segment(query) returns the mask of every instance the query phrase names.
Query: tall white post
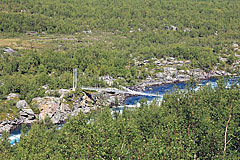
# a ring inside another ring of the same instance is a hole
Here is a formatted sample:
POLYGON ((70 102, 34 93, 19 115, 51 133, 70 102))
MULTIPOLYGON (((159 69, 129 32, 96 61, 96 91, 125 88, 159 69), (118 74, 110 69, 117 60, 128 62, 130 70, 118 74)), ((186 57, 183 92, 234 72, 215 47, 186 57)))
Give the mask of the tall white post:
POLYGON ((73 69, 73 91, 75 91, 77 87, 77 69, 73 69))

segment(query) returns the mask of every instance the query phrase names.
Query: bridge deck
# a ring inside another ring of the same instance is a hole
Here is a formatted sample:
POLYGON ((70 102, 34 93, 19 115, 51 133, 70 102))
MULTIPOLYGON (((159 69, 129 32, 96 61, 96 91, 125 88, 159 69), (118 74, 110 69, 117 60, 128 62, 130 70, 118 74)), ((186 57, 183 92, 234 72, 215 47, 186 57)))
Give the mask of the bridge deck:
POLYGON ((102 92, 111 92, 119 94, 127 94, 134 95, 145 96, 149 96, 158 97, 161 95, 147 93, 136 91, 131 90, 126 88, 123 88, 126 90, 121 90, 114 88, 105 88, 89 87, 81 87, 82 89, 87 90, 102 92))

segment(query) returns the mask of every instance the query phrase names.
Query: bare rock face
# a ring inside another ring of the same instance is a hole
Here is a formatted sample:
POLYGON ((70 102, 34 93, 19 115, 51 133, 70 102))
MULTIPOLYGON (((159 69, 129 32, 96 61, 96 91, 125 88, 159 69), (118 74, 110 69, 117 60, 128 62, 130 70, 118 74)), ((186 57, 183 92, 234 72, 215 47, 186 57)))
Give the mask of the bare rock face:
POLYGON ((9 124, 5 124, 5 122, 2 122, 0 125, 0 132, 1 134, 4 130, 5 131, 9 132, 13 126, 14 125, 9 124))
MULTIPOLYGON (((69 89, 60 89, 58 90, 46 90, 45 93, 51 96, 55 93, 54 92, 58 93, 60 97, 60 98, 64 98, 65 95, 73 91, 69 89)), ((48 89, 46 88, 48 87, 44 86, 45 89, 48 89)))
POLYGON ((19 98, 19 95, 15 93, 11 93, 7 96, 7 100, 14 100, 19 98))
POLYGON ((70 109, 68 104, 64 103, 64 100, 59 98, 53 97, 45 97, 41 98, 37 97, 39 98, 34 98, 32 101, 36 104, 40 112, 39 116, 38 114, 39 120, 43 120, 47 117, 49 117, 54 124, 60 123, 67 119, 71 112, 71 109, 70 109))
POLYGON ((99 78, 99 80, 103 80, 105 82, 110 86, 112 86, 114 81, 114 78, 108 75, 104 76, 103 76, 99 78))
POLYGON ((16 106, 19 110, 20 109, 24 108, 28 106, 27 102, 25 100, 21 100, 17 102, 16 106))
MULTIPOLYGON (((75 116, 80 112, 82 112, 86 114, 92 111, 97 109, 96 103, 92 96, 88 94, 83 93, 85 94, 83 96, 79 95, 73 96, 71 100, 67 101, 63 98, 64 94, 69 93, 69 90, 60 90, 62 97, 39 97, 32 99, 32 105, 36 107, 37 107, 40 112, 39 114, 35 114, 25 100, 21 100, 16 103, 16 106, 19 110, 19 117, 11 120, 5 119, 7 120, 0 121, 0 133, 4 131, 10 131, 22 124, 30 124, 37 120, 43 120, 47 117, 49 117, 51 121, 55 124, 58 124, 63 122, 69 118, 70 117, 75 116)), ((9 99, 12 99, 17 100, 18 95, 13 94, 9 94, 9 99)))
POLYGON ((22 124, 30 124, 36 121, 36 116, 25 100, 21 100, 17 102, 16 107, 20 109, 19 112, 19 116, 16 118, 10 120, 6 119, 2 121, 0 121, 0 132, 1 134, 4 130, 5 131, 9 132, 18 126, 22 124))
POLYGON ((117 106, 123 104, 124 102, 125 97, 124 96, 119 94, 103 93, 94 93, 92 96, 92 97, 96 103, 97 106, 108 106, 112 107, 113 106, 117 106))
POLYGON ((29 124, 33 123, 36 119, 36 116, 32 109, 31 109, 25 100, 21 100, 17 102, 16 107, 20 109, 19 113, 20 117, 20 120, 22 120, 24 124, 29 124))
POLYGON ((38 108, 40 112, 38 116, 39 118, 39 120, 43 120, 47 117, 49 117, 54 124, 58 124, 63 122, 69 118, 71 116, 75 116, 80 112, 87 113, 91 112, 92 109, 96 109, 93 105, 94 101, 89 97, 85 94, 84 96, 80 97, 76 97, 73 99, 72 100, 72 104, 70 109, 70 104, 66 102, 67 101, 62 98, 52 97, 45 97, 41 98, 39 97, 32 100, 38 108))
POLYGON ((33 109, 27 108, 23 108, 25 109, 22 109, 19 113, 25 124, 29 124, 33 123, 34 120, 35 122, 36 116, 32 110, 33 109))

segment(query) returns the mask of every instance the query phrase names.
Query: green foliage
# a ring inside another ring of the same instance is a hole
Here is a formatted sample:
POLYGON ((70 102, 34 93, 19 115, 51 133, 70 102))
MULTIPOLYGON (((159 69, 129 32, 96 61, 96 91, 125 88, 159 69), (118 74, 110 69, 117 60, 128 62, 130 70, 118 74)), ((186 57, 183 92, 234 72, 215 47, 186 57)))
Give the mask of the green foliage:
MULTIPOLYGON (((0 29, 1 37, 5 38, 21 36, 21 38, 30 37, 29 43, 42 42, 42 45, 49 44, 49 47, 44 47, 44 49, 24 50, 19 49, 16 53, 0 53, 0 80, 6 85, 0 86, 0 95, 3 99, 10 92, 20 93, 22 99, 27 99, 29 103, 33 97, 39 96, 43 96, 42 86, 47 84, 50 89, 67 88, 72 88, 72 72, 73 68, 77 68, 79 77, 78 86, 92 86, 103 87, 107 86, 105 82, 99 79, 100 76, 109 75, 116 79, 121 78, 125 80, 116 80, 118 84, 133 85, 150 75, 150 71, 154 66, 150 64, 147 72, 144 67, 139 67, 134 65, 133 57, 139 60, 151 60, 152 57, 159 58, 172 56, 178 59, 187 60, 191 60, 191 68, 201 68, 208 72, 219 62, 218 57, 228 53, 233 42, 238 42, 239 36, 239 18, 238 13, 240 5, 238 0, 226 1, 217 0, 213 2, 209 0, 203 1, 175 0, 171 1, 163 0, 160 1, 156 0, 147 1, 137 0, 112 1, 106 0, 100 2, 93 0, 87 1, 71 0, 67 1, 59 0, 44 0, 46 1, 32 0, 17 1, 11 0, 2 0, 0 7, 0 29), (37 33, 30 33, 28 37, 24 34, 30 31, 36 31, 37 33), (72 40, 67 40, 70 35, 72 40)), ((227 63, 232 64, 235 59, 234 54, 230 54, 227 63)), ((222 63, 220 68, 225 69, 222 63)))
POLYGON ((45 95, 55 97, 60 97, 62 95, 57 91, 51 91, 45 95))
POLYGON ((5 132, 4 133, 3 131, 2 136, 0 140, 0 144, 1 158, 4 159, 9 159, 11 157, 10 153, 12 149, 10 145, 10 142, 8 138, 10 135, 9 133, 5 132))
POLYGON ((38 108, 38 104, 37 106, 36 102, 32 101, 30 104, 30 108, 32 109, 35 114, 39 114, 40 112, 38 108))
MULTIPOLYGON (((45 91, 41 86, 48 85, 49 89, 72 88, 72 68, 78 68, 78 86, 87 86, 106 87, 106 83, 99 79, 100 76, 110 75, 116 79, 114 86, 121 84, 132 85, 152 74, 144 67, 134 66, 134 58, 140 61, 155 58, 173 57, 183 60, 191 60, 191 68, 199 68, 209 71, 219 62, 219 56, 227 58, 227 65, 220 60, 220 68, 224 70, 236 60, 233 53, 228 53, 233 42, 239 42, 240 34, 239 26, 240 21, 239 17, 240 5, 239 0, 194 0, 123 0, 114 1, 110 0, 97 1, 93 0, 44 0, 1 0, 0 11, 0 38, 25 37, 25 32, 34 31, 28 36, 31 40, 29 44, 32 50, 18 49, 16 53, 11 54, 0 51, 0 98, 4 100, 9 93, 20 93, 20 99, 26 99, 29 105, 33 97, 44 96, 45 91), (49 43, 50 47, 42 49, 34 49, 33 44, 34 40, 49 43), (65 41, 69 34, 78 40, 65 41), (51 41, 40 39, 45 34, 51 41)), ((114 120, 107 109, 90 116, 81 114, 74 118, 60 130, 52 128, 51 124, 34 124, 28 134, 22 135, 20 143, 13 147, 9 147, 5 134, 0 142, 0 158, 5 159, 192 159, 196 158, 203 159, 235 159, 239 156, 239 89, 234 88, 227 90, 222 86, 215 91, 210 88, 206 88, 196 93, 193 91, 186 93, 166 95, 161 108, 154 105, 149 106, 142 102, 144 107, 132 111, 124 110, 123 115, 116 115, 114 120), (224 141, 225 129, 230 114, 231 116, 227 137, 227 147, 224 152, 224 141)), ((0 101, 0 119, 6 118, 8 113, 16 113, 15 103, 0 101)), ((35 113, 40 113, 34 103, 31 107, 35 113)), ((148 64, 149 69, 153 68, 153 64, 148 64)), ((82 94, 78 89, 74 94, 82 94)), ((66 99, 71 100, 71 94, 66 99)))
POLYGON ((12 118, 18 117, 18 113, 19 109, 16 106, 16 102, 12 100, 8 101, 7 101, 3 100, 5 101, 0 101, 0 120, 7 119, 14 119, 12 118))
POLYGON ((227 57, 227 62, 226 63, 230 65, 232 65, 236 59, 237 58, 233 55, 235 54, 232 54, 227 57))
MULTIPOLYGON (((2 32, 24 32, 32 31, 54 33, 73 33, 85 30, 92 30, 96 28, 107 31, 115 31, 117 30, 127 34, 130 30, 134 31, 139 29, 144 30, 150 30, 166 28, 170 27, 170 25, 176 25, 181 35, 187 35, 194 38, 197 37, 205 37, 210 35, 214 35, 217 31, 229 32, 229 36, 233 36, 237 37, 238 33, 232 33, 231 31, 238 28, 239 24, 238 19, 239 19, 238 14, 234 14, 239 10, 239 4, 237 0, 229 1, 219 1, 221 0, 213 1, 208 0, 204 1, 198 1, 176 0, 170 1, 165 0, 159 1, 155 0, 151 1, 133 0, 121 1, 112 1, 106 0, 99 2, 94 0, 86 1, 73 0, 65 1, 60 0, 46 1, 39 1, 28 0, 24 1, 2 0, 0 8, 2 12, 0 14, 1 19, 0 30, 2 32), (189 32, 184 32, 183 28, 188 28, 189 32)), ((149 33, 148 40, 157 43, 164 43, 161 39, 161 35, 154 36, 154 33, 149 33)), ((171 30, 164 34, 171 34, 171 30)), ((147 53, 149 49, 146 48, 147 53)))
POLYGON ((120 159, 192 159, 195 157, 197 159, 235 159, 239 156, 240 112, 239 108, 240 102, 240 92, 239 87, 235 86, 229 89, 225 89, 224 81, 222 79, 215 90, 208 86, 202 89, 197 92, 189 90, 187 93, 176 90, 173 94, 165 95, 161 106, 160 107, 153 103, 150 106, 143 102, 141 107, 133 110, 124 109, 123 113, 117 115, 113 118, 108 108, 101 110, 94 114, 85 115, 81 113, 66 123, 62 129, 58 130, 46 121, 44 124, 34 124, 28 133, 23 134, 20 141, 16 146, 12 147, 7 146, 8 143, 4 143, 4 137, 0 144, 2 151, 0 155, 6 159, 6 155, 12 159, 120 159), (224 147, 226 142, 226 148, 224 147))

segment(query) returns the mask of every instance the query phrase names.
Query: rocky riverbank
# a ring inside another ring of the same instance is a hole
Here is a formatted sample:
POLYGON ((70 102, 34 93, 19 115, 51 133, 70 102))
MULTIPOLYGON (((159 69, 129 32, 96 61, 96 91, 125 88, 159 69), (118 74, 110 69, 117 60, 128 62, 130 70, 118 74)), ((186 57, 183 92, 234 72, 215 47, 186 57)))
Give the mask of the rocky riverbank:
MULTIPOLYGON (((99 108, 106 106, 114 107, 115 106, 123 105, 126 97, 130 96, 128 95, 118 94, 114 93, 98 92, 91 92, 82 91, 81 93, 77 93, 67 89, 62 89, 53 91, 48 89, 46 85, 42 87, 46 90, 45 94, 48 96, 42 97, 35 97, 29 105, 25 100, 19 100, 19 95, 14 93, 10 93, 6 101, 15 101, 16 106, 11 106, 17 108, 18 112, 17 116, 13 117, 7 117, 6 119, 0 120, 0 133, 4 131, 10 131, 22 124, 31 124, 36 121, 43 120, 48 116, 53 123, 53 124, 57 124, 61 123, 65 121, 71 117, 77 115, 80 111, 86 114, 99 108)), ((212 70, 208 72, 198 68, 193 69, 189 69, 188 65, 192 63, 189 61, 179 61, 171 57, 166 59, 156 60, 154 62, 156 65, 154 69, 152 69, 153 74, 135 86, 127 87, 133 90, 140 91, 144 91, 146 87, 159 85, 170 84, 181 82, 186 82, 192 79, 198 81, 198 80, 209 79, 214 77, 225 76, 237 76, 236 71, 239 67, 239 61, 231 65, 233 72, 223 70, 219 70, 217 66, 212 70)), ((114 80, 108 76, 102 78, 107 84, 111 85, 114 80)), ((142 63, 136 63, 136 65, 146 65, 150 62, 145 61, 142 63)))
MULTIPOLYGON (((124 96, 108 93, 104 93, 92 92, 94 93, 81 92, 81 94, 77 94, 70 90, 65 89, 61 89, 57 91, 59 93, 59 97, 50 96, 42 97, 37 97, 32 100, 31 104, 29 104, 24 100, 18 100, 18 94, 10 93, 6 101, 17 101, 15 106, 18 110, 18 117, 9 117, 0 121, 0 134, 4 131, 9 131, 13 130, 22 124, 31 124, 36 121, 44 120, 47 117, 49 117, 53 124, 59 124, 64 122, 71 117, 77 115, 80 111, 86 114, 96 110, 104 106, 113 106, 124 103, 124 96)), ((47 90, 46 93, 54 92, 53 91, 47 90)))
POLYGON ((200 80, 204 80, 216 77, 225 77, 232 76, 234 77, 238 75, 235 72, 234 74, 224 71, 213 70, 209 72, 208 73, 203 70, 199 69, 186 70, 177 70, 176 68, 172 67, 164 67, 164 71, 163 72, 159 72, 154 78, 150 77, 137 85, 129 88, 134 90, 143 91, 145 90, 145 87, 156 86, 158 86, 166 84, 171 84, 185 82, 192 80, 198 81, 200 80))

